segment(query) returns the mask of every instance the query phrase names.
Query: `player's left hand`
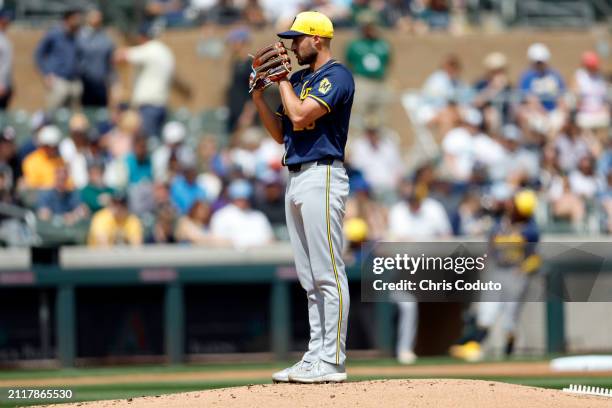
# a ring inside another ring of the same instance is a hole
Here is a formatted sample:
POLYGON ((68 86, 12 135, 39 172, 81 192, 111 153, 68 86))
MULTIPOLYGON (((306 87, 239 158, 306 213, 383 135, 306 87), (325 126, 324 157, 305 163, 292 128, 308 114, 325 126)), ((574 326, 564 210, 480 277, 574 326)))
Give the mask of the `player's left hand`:
POLYGON ((280 81, 288 76, 292 69, 290 59, 286 49, 281 41, 260 49, 255 55, 250 56, 253 58, 252 66, 252 72, 249 79, 249 94, 255 90, 264 89, 271 85, 272 83, 280 81))

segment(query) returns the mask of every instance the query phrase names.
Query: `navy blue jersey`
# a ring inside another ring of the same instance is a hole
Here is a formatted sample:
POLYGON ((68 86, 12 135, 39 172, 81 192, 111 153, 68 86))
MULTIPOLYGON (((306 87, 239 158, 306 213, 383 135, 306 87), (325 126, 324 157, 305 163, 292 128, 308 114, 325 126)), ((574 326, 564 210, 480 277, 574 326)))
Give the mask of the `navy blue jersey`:
POLYGON ((332 59, 313 72, 309 68, 298 71, 291 76, 290 81, 297 96, 302 100, 312 98, 326 109, 327 113, 312 123, 302 128, 295 127, 280 105, 276 113, 282 120, 282 129, 285 147, 285 154, 283 158, 283 164, 288 165, 315 161, 324 158, 330 158, 344 160, 344 156, 355 86, 352 74, 345 66, 332 59))
POLYGON ((533 218, 525 222, 515 223, 510 222, 505 216, 493 226, 490 236, 490 248, 495 264, 499 266, 510 267, 514 266, 521 267, 537 256, 537 247, 539 240, 539 229, 536 222, 533 218))

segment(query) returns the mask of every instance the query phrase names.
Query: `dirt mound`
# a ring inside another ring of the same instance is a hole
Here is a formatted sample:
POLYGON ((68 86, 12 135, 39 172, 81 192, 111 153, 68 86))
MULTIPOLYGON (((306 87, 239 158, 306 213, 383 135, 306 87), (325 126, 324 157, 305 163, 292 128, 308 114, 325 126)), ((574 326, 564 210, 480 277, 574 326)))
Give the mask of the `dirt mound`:
MULTIPOLYGON (((353 408, 358 407, 431 407, 476 408, 480 407, 511 408, 529 408, 602 407, 610 407, 611 398, 573 395, 554 390, 516 385, 490 381, 460 380, 418 379, 420 380, 390 380, 355 382, 339 384, 304 385, 292 384, 258 385, 138 398, 126 400, 103 401, 78 404, 81 407, 128 407, 132 408, 145 407, 185 407, 245 407, 252 408, 263 407, 267 408, 280 407, 309 407, 316 408, 328 406, 353 408)), ((62 408, 77 406, 76 404, 61 405, 62 408)))

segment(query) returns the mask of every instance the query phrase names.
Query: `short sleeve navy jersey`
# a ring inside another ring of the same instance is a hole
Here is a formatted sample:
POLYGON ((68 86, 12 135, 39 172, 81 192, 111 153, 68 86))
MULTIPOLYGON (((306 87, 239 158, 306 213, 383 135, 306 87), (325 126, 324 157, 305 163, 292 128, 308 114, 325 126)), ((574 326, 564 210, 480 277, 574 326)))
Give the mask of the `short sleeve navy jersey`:
POLYGON ((344 160, 344 155, 355 86, 352 74, 345 66, 332 59, 313 72, 309 68, 295 72, 291 77, 290 81, 297 96, 302 100, 312 98, 326 109, 327 113, 312 123, 302 128, 295 127, 281 105, 276 113, 282 120, 282 127, 285 149, 283 164, 288 165, 314 161, 324 158, 330 158, 344 160))

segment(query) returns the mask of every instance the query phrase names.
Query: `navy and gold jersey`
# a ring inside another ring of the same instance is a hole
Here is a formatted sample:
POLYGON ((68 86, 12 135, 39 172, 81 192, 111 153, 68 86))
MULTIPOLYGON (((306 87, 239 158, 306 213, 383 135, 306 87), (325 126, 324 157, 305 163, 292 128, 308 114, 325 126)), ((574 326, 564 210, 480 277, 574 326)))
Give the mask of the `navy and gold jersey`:
POLYGON ((537 244, 539 241, 539 230, 537 224, 533 218, 525 222, 515 223, 510 222, 505 216, 492 229, 489 240, 490 250, 493 256, 493 261, 497 266, 506 267, 518 267, 526 273, 532 273, 539 267, 540 259, 537 253, 537 244))
POLYGON ((355 87, 352 74, 345 66, 332 59, 326 63, 314 72, 309 68, 298 71, 291 76, 290 81, 297 96, 302 100, 312 98, 326 109, 327 113, 312 123, 300 129, 294 126, 281 105, 276 113, 282 120, 282 129, 285 147, 285 154, 283 158, 283 164, 288 165, 310 162, 325 158, 344 160, 350 117, 355 87))

